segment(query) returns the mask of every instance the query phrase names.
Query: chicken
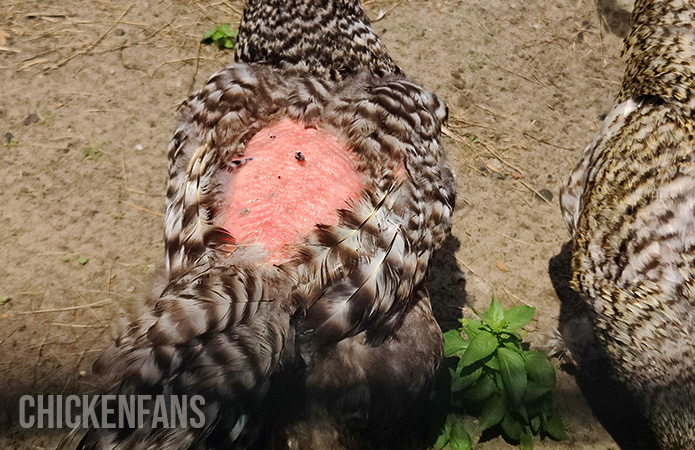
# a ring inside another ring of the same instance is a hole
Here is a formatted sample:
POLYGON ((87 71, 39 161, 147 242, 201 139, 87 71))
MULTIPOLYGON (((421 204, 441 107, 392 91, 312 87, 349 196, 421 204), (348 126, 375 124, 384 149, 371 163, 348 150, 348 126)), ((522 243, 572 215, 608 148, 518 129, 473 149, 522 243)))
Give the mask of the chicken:
MULTIPOLYGON (((83 439, 79 448, 244 448, 267 438, 263 427, 277 429, 272 396, 294 394, 289 408, 299 420, 319 414, 356 432, 377 433, 391 428, 427 397, 442 356, 442 334, 432 314, 425 284, 431 258, 450 230, 457 183, 440 142, 440 128, 446 117, 446 107, 437 97, 405 78, 373 31, 357 0, 252 0, 247 4, 240 28, 234 64, 214 75, 202 90, 181 105, 177 130, 169 148, 169 177, 165 223, 165 289, 95 363, 95 372, 111 376, 113 394, 198 395, 204 397, 204 427, 158 428, 149 421, 143 428, 113 430, 91 429, 83 439)), ((307 448, 299 438, 284 434, 284 447, 307 448)))
POLYGON ((592 313, 597 338, 607 355, 614 373, 638 398, 662 449, 695 449, 695 161, 693 109, 695 105, 695 2, 680 0, 637 0, 634 8, 632 29, 625 42, 626 69, 616 106, 606 118, 594 141, 585 149, 561 192, 561 203, 565 221, 573 239, 573 286, 585 299, 592 313))

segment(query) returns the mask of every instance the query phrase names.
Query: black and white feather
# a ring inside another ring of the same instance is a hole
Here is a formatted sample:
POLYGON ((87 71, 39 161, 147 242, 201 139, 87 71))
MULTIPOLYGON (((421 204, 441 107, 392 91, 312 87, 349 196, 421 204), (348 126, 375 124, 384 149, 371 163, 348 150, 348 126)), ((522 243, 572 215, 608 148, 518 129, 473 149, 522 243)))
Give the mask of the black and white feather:
MULTIPOLYGON (((296 415, 310 417, 319 411, 357 431, 387 430, 428 394, 442 355, 441 333, 432 315, 425 283, 431 258, 450 230, 456 183, 439 138, 447 109, 436 96, 408 80, 390 58, 356 0, 299 1, 250 0, 241 23, 235 63, 213 76, 202 90, 188 99, 180 109, 179 122, 169 149, 169 175, 165 229, 167 286, 158 298, 150 300, 148 312, 131 324, 96 363, 96 371, 112 375, 113 392, 205 396, 206 426, 201 429, 90 430, 80 448, 244 448, 264 437, 260 429, 268 423, 268 392, 280 389, 288 378, 299 386, 296 415), (245 145, 258 131, 284 118, 331 133, 347 144, 355 155, 356 168, 366 182, 360 197, 338 212, 338 224, 317 224, 286 261, 275 264, 264 263, 262 251, 254 246, 235 248, 235 239, 214 221, 220 209, 222 178, 232 161, 243 161, 245 145)), ((286 439, 284 446, 303 448, 294 437, 286 439)))

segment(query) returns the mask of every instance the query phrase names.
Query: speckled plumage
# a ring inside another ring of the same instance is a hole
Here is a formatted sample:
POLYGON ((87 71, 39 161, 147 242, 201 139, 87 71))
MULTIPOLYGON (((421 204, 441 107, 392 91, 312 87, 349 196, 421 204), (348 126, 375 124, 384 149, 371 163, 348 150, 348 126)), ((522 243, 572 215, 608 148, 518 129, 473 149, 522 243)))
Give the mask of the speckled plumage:
POLYGON ((694 107, 695 103, 695 2, 680 0, 637 0, 633 14, 633 26, 625 46, 627 66, 615 109, 608 115, 595 139, 584 151, 563 189, 561 200, 564 218, 573 238, 573 287, 585 297, 593 313, 596 333, 610 360, 615 374, 638 396, 662 449, 695 449, 695 187, 694 107))
MULTIPOLYGON (((259 430, 269 414, 266 393, 288 377, 299 381, 301 397, 294 411, 299 419, 321 411, 357 430, 377 431, 389 429, 418 401, 426 397, 442 355, 441 333, 432 315, 425 283, 431 256, 449 232, 457 185, 440 141, 440 126, 446 118, 446 107, 436 96, 405 79, 372 31, 358 1, 251 1, 247 5, 240 31, 235 63, 212 77, 204 88, 181 106, 178 126, 169 149, 170 174, 165 222, 167 286, 142 317, 132 323, 96 364, 97 370, 112 372, 115 393, 203 394, 206 398, 207 428, 161 431, 147 428, 133 432, 91 431, 83 441, 84 448, 107 448, 116 441, 131 448, 240 448, 251 444, 264 433, 259 430), (240 247, 216 219, 222 203, 223 175, 232 161, 243 160, 245 144, 260 130, 283 118, 326 131, 348 144, 357 159, 357 170, 367 182, 359 198, 340 211, 338 224, 319 225, 294 246, 293 256, 276 265, 265 262, 263 250, 247 243, 240 247)), ((282 445, 289 448, 306 448, 300 439, 290 435, 282 445)))
POLYGON ((369 73, 379 76, 402 73, 372 28, 358 1, 354 0, 316 0, 312 2, 305 0, 248 0, 239 30, 239 37, 235 50, 235 61, 247 63, 255 62, 267 64, 277 68, 297 68, 308 71, 313 75, 335 80, 357 73, 369 73))

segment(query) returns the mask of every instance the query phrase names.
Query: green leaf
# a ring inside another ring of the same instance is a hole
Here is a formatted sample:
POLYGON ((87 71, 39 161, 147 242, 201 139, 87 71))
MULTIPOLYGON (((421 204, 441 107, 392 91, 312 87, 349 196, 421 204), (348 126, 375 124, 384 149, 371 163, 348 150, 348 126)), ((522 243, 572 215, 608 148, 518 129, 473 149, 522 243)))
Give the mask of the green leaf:
POLYGON ((472 364, 492 354, 498 346, 498 342, 495 336, 488 332, 483 330, 482 330, 472 338, 467 349, 461 358, 460 365, 467 366, 472 364))
POLYGON ((511 331, 521 328, 528 324, 532 319, 535 312, 535 308, 527 306, 516 306, 504 312, 504 319, 507 323, 506 328, 511 331))
POLYGON ((444 342, 444 356, 449 357, 465 351, 468 346, 469 342, 462 337, 460 330, 451 330, 443 334, 444 342))
POLYGON ((449 440, 449 436, 442 433, 437 438, 437 439, 433 445, 433 449, 436 450, 441 450, 448 444, 449 440))
POLYGON ((485 362, 485 366, 495 371, 499 371, 500 369, 499 362, 497 358, 490 358, 485 362))
POLYGON ((553 387, 544 386, 535 381, 532 380, 527 383, 526 391, 524 396, 524 400, 528 402, 536 400, 551 391, 553 387))
POLYGON ((491 396, 496 389, 494 381, 490 375, 484 375, 477 380, 477 382, 471 383, 469 387, 461 394, 467 400, 475 402, 484 400, 491 396))
POLYGON ((502 379, 501 373, 498 371, 494 373, 495 377, 495 382, 497 387, 500 392, 506 392, 504 383, 502 379))
POLYGON ((536 351, 527 351, 523 354, 526 370, 530 377, 541 385, 552 389, 556 383, 556 378, 555 369, 546 354, 536 351))
POLYGON ((529 420, 529 416, 526 410, 525 404, 524 406, 523 404, 516 409, 516 413, 521 417, 522 421, 522 423, 527 424, 529 420))
MULTIPOLYGON (((479 379, 483 372, 482 367, 472 371, 468 370, 464 370, 461 372, 457 371, 452 375, 451 390, 453 392, 457 392, 468 387, 479 379), (461 375, 462 372, 465 375, 461 375)), ((470 369, 469 367, 464 369, 470 369)))
POLYGON ((474 319, 462 319, 461 321, 463 330, 470 339, 471 339, 484 327, 481 321, 474 319))
POLYGON ((510 341, 504 341, 502 342, 500 347, 506 348, 518 354, 520 354, 523 352, 521 343, 518 342, 514 340, 510 341))
POLYGON ((11 297, 9 296, 4 296, 0 297, 0 306, 5 304, 9 302, 11 299, 11 297))
POLYGON ((220 49, 229 49, 234 48, 236 42, 237 30, 232 30, 230 24, 226 23, 224 24, 219 24, 212 30, 207 31, 203 36, 202 41, 206 43, 216 43, 220 49))
POLYGON ((523 358, 516 352, 500 346, 497 351, 500 367, 500 372, 505 388, 515 405, 519 405, 524 396, 527 385, 527 377, 523 358))
POLYGON ((520 437, 520 442, 519 446, 520 450, 533 450, 533 440, 531 431, 528 427, 524 427, 520 437))
POLYGON ((549 417, 542 416, 542 427, 545 432, 551 437, 556 440, 563 440, 567 439, 567 434, 563 424, 561 420, 557 414, 553 414, 549 417))
POLYGON ((456 421, 453 425, 451 432, 449 444, 451 450, 472 450, 472 440, 470 436, 463 425, 460 421, 456 421))
POLYGON ((508 437, 514 440, 520 440, 520 437, 523 430, 523 425, 515 418, 511 412, 508 412, 501 421, 501 425, 504 432, 508 437))
POLYGON ((449 415, 442 429, 433 446, 434 450, 442 450, 447 444, 449 442, 451 431, 453 424, 453 416, 449 415))
POLYGON ((539 432, 541 424, 541 417, 537 415, 530 419, 530 422, 532 429, 533 434, 537 434, 539 432))
POLYGON ((508 343, 512 344, 518 347, 520 347, 522 343, 522 338, 520 334, 516 332, 506 329, 500 333, 502 338, 501 340, 508 343))
POLYGON ((501 304, 497 298, 493 296, 490 306, 487 312, 478 314, 479 317, 495 331, 499 331, 503 328, 504 315, 504 311, 501 304))
POLYGON ((498 395, 494 395, 485 405, 481 413, 479 425, 480 430, 483 431, 499 423, 503 418, 505 414, 505 403, 503 398, 498 395))
POLYGON ((498 334, 498 340, 501 347, 504 347, 519 353, 522 352, 523 347, 523 343, 520 337, 516 337, 507 333, 503 332, 498 334))
POLYGON ((89 262, 89 259, 85 257, 79 257, 77 261, 80 265, 84 266, 85 265, 89 262))
POLYGON ((93 148, 89 147, 91 148, 86 148, 82 150, 84 158, 88 159, 89 160, 97 160, 102 154, 102 152, 97 149, 93 148))

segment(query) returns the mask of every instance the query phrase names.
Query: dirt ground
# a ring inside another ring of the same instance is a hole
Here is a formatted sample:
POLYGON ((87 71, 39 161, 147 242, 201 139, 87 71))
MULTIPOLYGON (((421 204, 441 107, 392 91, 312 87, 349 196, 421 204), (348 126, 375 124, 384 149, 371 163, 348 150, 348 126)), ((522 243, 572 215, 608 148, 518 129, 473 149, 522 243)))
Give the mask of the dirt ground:
MULTIPOLYGON (((1 0, 0 11, 0 250, 3 254, 0 275, 0 448, 38 449, 55 447, 64 431, 21 430, 16 424, 15 407, 19 395, 30 393, 90 393, 99 388, 91 374, 91 364, 121 324, 136 313, 163 259, 162 224, 167 167, 165 154, 177 106, 213 73, 231 61, 231 54, 199 44, 201 35, 218 22, 238 23, 244 3, 234 0, 1 0)), ((405 73, 444 99, 450 107, 448 152, 458 174, 459 199, 452 236, 438 257, 432 284, 436 313, 444 327, 455 325, 462 312, 485 307, 495 293, 507 307, 525 303, 538 308, 529 336, 534 341, 558 326, 562 304, 564 320, 581 313, 564 299, 568 234, 562 222, 558 201, 559 185, 611 106, 623 71, 619 55, 630 12, 610 0, 440 0, 364 1, 374 26, 405 73)), ((630 406, 577 383, 576 372, 566 366, 558 372, 557 398, 570 435, 566 442, 537 441, 536 449, 617 449, 616 438, 624 448, 632 448, 612 419, 630 406)), ((478 446, 487 449, 508 448, 503 440, 497 437, 478 446)))

